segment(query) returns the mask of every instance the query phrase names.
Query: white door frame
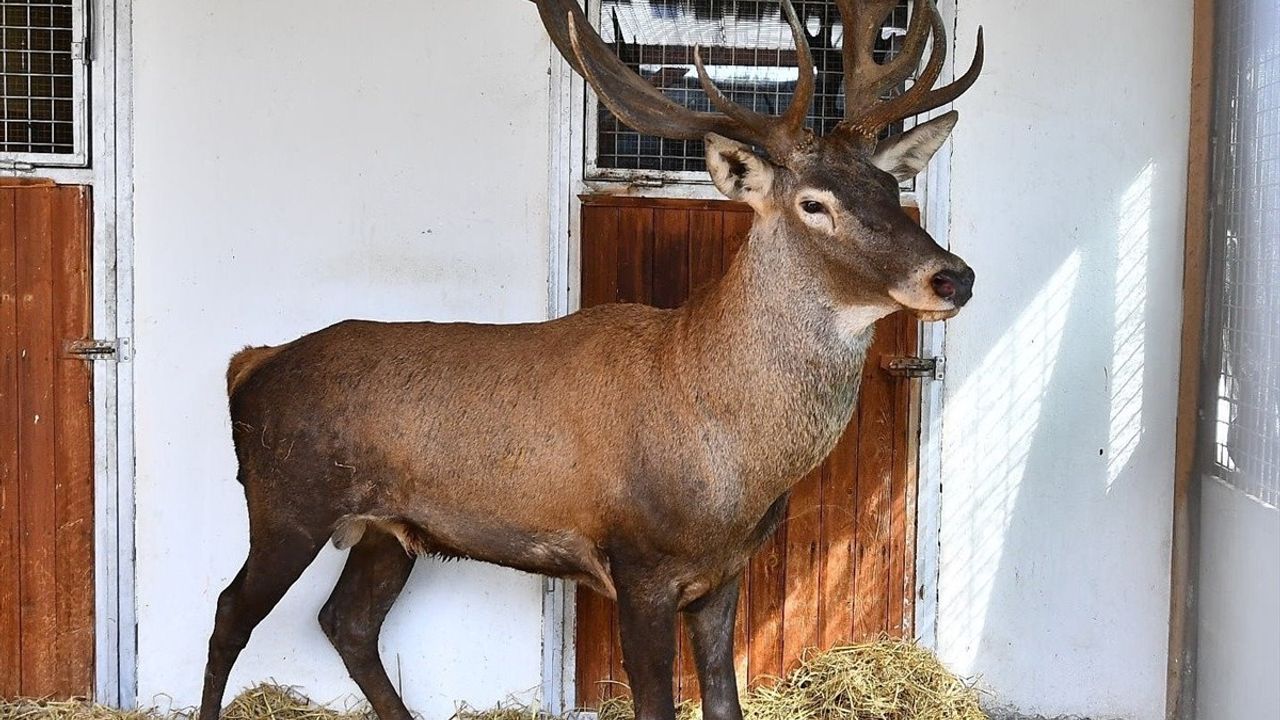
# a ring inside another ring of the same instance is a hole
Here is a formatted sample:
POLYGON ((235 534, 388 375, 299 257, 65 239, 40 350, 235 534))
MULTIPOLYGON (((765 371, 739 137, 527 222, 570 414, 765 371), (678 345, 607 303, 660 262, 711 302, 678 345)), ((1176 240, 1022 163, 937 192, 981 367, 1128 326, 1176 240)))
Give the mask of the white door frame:
POLYGON ((131 708, 136 702, 136 622, 134 588, 134 542, 133 383, 129 341, 132 335, 132 99, 131 0, 88 0, 89 31, 89 166, 80 168, 38 167, 30 171, 4 170, 2 174, 46 177, 62 184, 89 185, 92 189, 92 309, 94 338, 118 342, 116 357, 93 361, 93 449, 94 489, 95 665, 94 700, 108 705, 131 708))
MULTIPOLYGON (((586 84, 551 47, 550 74, 550 207, 547 317, 560 317, 580 308, 580 193, 614 189, 636 194, 655 193, 652 188, 628 188, 626 184, 588 182, 584 179, 587 123, 586 84)), ((940 566, 941 508, 942 382, 925 382, 921 394, 921 420, 917 486, 915 633, 917 642, 930 650, 937 647, 938 589, 940 566)), ((575 587, 567 581, 548 579, 544 581, 542 680, 542 703, 549 712, 562 713, 573 709, 576 699, 575 666, 575 587)), ((914 199, 920 207, 923 224, 942 247, 949 247, 951 152, 949 143, 935 158, 918 184, 914 199)), ((945 355, 946 327, 944 323, 924 323, 920 335, 920 350, 924 357, 941 357, 945 355)), ((956 0, 939 0, 937 6, 952 29, 951 42, 955 42, 956 0)), ((683 192, 677 186, 655 190, 659 196, 706 195, 705 187, 683 192)), ((954 79, 954 52, 949 53, 939 84, 954 79)))

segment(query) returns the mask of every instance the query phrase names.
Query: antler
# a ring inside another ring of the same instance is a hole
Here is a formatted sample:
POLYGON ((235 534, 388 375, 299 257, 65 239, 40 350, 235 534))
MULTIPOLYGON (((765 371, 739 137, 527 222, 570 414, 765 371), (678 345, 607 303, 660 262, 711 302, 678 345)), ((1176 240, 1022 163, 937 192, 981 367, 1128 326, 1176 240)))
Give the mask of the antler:
MULTIPOLYGON (((676 139, 700 139, 709 131, 766 149, 777 160, 808 143, 814 135, 804 125, 813 101, 816 83, 814 62, 806 31, 790 0, 780 2, 795 39, 800 73, 791 104, 782 116, 763 115, 735 103, 716 87, 704 67, 700 47, 695 50, 695 62, 700 82, 718 113, 697 112, 674 102, 625 65, 594 30, 576 0, 534 0, 544 25, 556 47, 573 68, 591 84, 604 104, 625 124, 642 133, 676 139)), ((946 59, 946 29, 933 0, 913 0, 915 10, 900 54, 884 65, 874 61, 875 39, 898 0, 836 0, 845 28, 842 50, 846 97, 845 118, 834 130, 864 148, 873 149, 881 131, 895 122, 948 104, 969 89, 981 72, 984 56, 983 33, 979 27, 976 55, 967 73, 950 85, 933 89, 946 59), (931 56, 917 81, 900 95, 883 101, 883 93, 904 83, 918 68, 931 35, 933 39, 931 56)))
POLYGON ((782 7, 794 35, 800 68, 799 79, 789 108, 780 118, 761 114, 734 103, 714 85, 703 64, 700 47, 694 54, 700 82, 719 113, 710 113, 691 110, 671 100, 625 65, 593 29, 576 0, 535 0, 543 23, 554 44, 572 67, 590 83, 602 101, 622 122, 641 133, 676 139, 700 139, 710 131, 767 150, 775 159, 784 157, 812 136, 804 124, 814 96, 815 74, 813 59, 803 26, 789 0, 782 0, 782 7))
POLYGON ((975 57, 968 71, 955 82, 940 88, 933 88, 945 63, 947 42, 945 26, 933 0, 914 0, 914 12, 901 52, 892 60, 882 65, 875 61, 873 54, 876 36, 888 15, 897 4, 896 0, 837 0, 846 28, 843 46, 846 93, 846 118, 836 130, 849 135, 860 145, 874 147, 882 130, 900 120, 930 111, 953 101, 973 85, 981 71, 984 58, 983 31, 979 28, 975 57), (902 94, 887 100, 881 99, 885 92, 903 83, 920 65, 928 38, 933 35, 931 57, 918 79, 902 94))

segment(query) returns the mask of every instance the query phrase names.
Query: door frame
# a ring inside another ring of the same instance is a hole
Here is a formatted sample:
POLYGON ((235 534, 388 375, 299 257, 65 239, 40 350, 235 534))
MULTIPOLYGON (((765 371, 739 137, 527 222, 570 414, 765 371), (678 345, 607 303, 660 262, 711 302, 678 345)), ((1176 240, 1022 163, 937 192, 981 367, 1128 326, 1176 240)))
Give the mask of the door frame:
POLYGON ((0 175, 46 177, 60 184, 86 185, 92 187, 92 271, 91 285, 93 338, 117 341, 117 356, 93 361, 93 419, 95 639, 94 700, 107 705, 127 708, 136 705, 136 636, 134 544, 133 380, 129 340, 133 331, 132 132, 132 65, 131 0, 89 0, 89 166, 80 168, 38 167, 32 171, 3 170, 0 175))
MULTIPOLYGON (((546 313, 548 320, 574 312, 580 307, 580 273, 581 193, 605 192, 647 197, 721 197, 712 185, 672 185, 656 188, 586 179, 587 87, 547 40, 549 56, 549 205, 546 313)), ((923 382, 919 395, 919 434, 915 499, 915 638, 922 647, 937 650, 938 587, 940 570, 942 409, 944 381, 923 382)), ((576 709, 575 589, 571 581, 543 578, 543 631, 540 700, 546 711, 559 714, 576 709)), ((949 248, 951 155, 949 143, 937 154, 914 191, 903 199, 919 207, 923 224, 941 246, 949 248)), ((919 351, 926 357, 945 357, 946 331, 945 323, 921 323, 919 351)), ((938 0, 937 6, 948 25, 954 52, 958 0, 938 0)), ((956 53, 950 51, 938 82, 947 83, 954 79, 956 53)), ((933 111, 935 116, 946 111, 947 107, 933 111)))

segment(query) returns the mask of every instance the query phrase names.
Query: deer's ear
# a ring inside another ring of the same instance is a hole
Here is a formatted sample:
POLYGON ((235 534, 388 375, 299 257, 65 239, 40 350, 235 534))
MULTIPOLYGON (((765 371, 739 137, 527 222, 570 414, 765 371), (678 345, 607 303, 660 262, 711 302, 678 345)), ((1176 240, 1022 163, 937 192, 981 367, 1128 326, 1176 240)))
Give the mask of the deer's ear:
POLYGON ((959 117, 957 112, 952 111, 928 122, 918 125, 902 135, 888 138, 880 143, 872 158, 872 163, 877 167, 892 175, 901 183, 916 176, 927 166, 930 160, 946 141, 955 127, 959 117))
POLYGON ((713 133, 705 137, 707 168, 716 186, 727 197, 750 204, 756 211, 761 212, 768 194, 772 186, 774 171, 771 164, 753 152, 748 146, 713 133))

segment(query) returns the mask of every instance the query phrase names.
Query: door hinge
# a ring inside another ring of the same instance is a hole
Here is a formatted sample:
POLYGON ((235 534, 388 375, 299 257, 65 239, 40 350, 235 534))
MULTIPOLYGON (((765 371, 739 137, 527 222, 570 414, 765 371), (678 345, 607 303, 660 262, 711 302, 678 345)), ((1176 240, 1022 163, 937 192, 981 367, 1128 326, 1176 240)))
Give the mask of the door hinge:
POLYGON ((883 356, 881 360, 881 368, 894 377, 931 379, 937 381, 945 379, 945 357, 928 358, 883 356))
POLYGON ((68 341, 65 346, 65 354, 69 357, 92 361, 97 360, 126 361, 130 359, 129 348, 129 341, 125 339, 109 340, 86 339, 68 341))
POLYGON ((34 172, 36 167, 34 164, 27 162, 7 160, 0 160, 0 171, 27 173, 34 172))
POLYGON ((659 177, 637 177, 629 180, 629 186, 637 188, 661 188, 666 186, 667 182, 665 178, 659 177))

